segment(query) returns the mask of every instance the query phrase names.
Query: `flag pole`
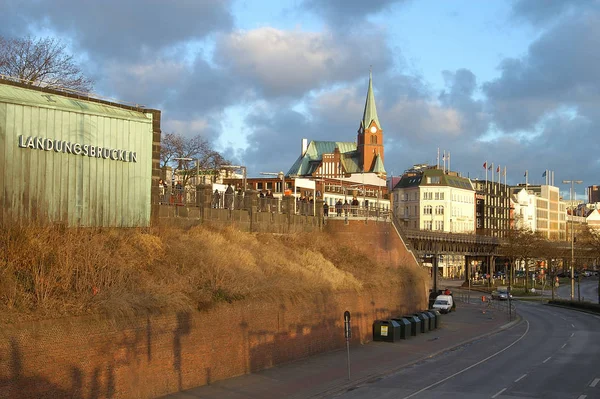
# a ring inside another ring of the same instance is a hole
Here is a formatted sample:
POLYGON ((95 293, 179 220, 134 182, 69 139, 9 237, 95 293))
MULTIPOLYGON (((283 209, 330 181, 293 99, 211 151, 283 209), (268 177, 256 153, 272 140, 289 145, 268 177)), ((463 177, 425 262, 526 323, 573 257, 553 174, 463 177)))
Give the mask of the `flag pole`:
POLYGON ((446 152, 444 149, 443 154, 442 160, 443 162, 443 171, 445 174, 446 170, 446 152))

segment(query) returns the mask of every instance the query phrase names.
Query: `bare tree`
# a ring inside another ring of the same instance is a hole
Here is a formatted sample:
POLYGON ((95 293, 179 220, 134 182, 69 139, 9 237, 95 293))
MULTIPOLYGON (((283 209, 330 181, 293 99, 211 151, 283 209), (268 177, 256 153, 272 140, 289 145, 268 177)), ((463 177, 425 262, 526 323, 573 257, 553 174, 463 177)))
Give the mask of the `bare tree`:
POLYGON ((538 233, 536 233, 528 229, 510 229, 502 246, 502 251, 510 260, 510 274, 509 278, 512 283, 514 280, 514 268, 517 262, 522 262, 525 269, 525 288, 527 291, 528 287, 530 261, 541 255, 543 248, 543 241, 538 233))
POLYGON ((85 77, 71 55, 66 52, 66 45, 58 39, 49 37, 34 39, 30 37, 22 38, 8 38, 0 37, 0 74, 14 78, 23 83, 56 89, 67 89, 85 92, 91 92, 93 85, 92 81, 85 77))
POLYGON ((213 171, 223 166, 231 163, 223 158, 218 152, 213 149, 208 141, 199 135, 191 138, 186 138, 179 134, 173 133, 166 133, 162 138, 160 156, 161 168, 168 166, 172 166, 179 171, 178 175, 181 179, 182 185, 185 187, 192 176, 196 174, 196 170, 205 171, 213 171))

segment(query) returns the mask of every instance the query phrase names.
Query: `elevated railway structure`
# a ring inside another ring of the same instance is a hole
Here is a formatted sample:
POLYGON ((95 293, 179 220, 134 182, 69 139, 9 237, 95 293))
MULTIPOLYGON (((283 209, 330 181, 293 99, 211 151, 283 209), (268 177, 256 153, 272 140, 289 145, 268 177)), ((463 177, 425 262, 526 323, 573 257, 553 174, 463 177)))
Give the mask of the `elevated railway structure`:
MULTIPOLYGON (((459 255, 464 256, 464 277, 466 282, 473 277, 472 261, 480 261, 484 267, 484 273, 494 274, 496 261, 497 258, 508 258, 505 249, 506 240, 500 237, 484 236, 480 235, 431 231, 407 228, 403 226, 401 221, 393 214, 390 219, 409 250, 413 253, 418 262, 423 265, 426 260, 431 263, 432 268, 433 288, 437 287, 438 264, 441 255, 459 255)), ((579 263, 587 261, 591 263, 600 258, 600 254, 592 248, 579 248, 575 257, 579 263)), ((553 242, 553 247, 568 255, 562 260, 565 264, 571 261, 571 242, 559 242, 553 242)))

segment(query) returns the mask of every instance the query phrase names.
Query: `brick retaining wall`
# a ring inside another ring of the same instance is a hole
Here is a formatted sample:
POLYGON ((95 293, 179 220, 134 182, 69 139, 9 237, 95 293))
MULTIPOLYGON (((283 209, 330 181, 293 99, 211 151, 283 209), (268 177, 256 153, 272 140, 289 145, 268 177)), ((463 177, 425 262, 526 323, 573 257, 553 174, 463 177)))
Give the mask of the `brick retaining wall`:
POLYGON ((278 303, 260 301, 220 305, 211 311, 156 317, 140 318, 120 323, 111 323, 90 318, 69 318, 0 326, 0 398, 150 398, 267 368, 293 360, 344 347, 343 328, 343 314, 346 309, 352 313, 353 344, 370 341, 373 320, 423 309, 426 305, 423 286, 410 288, 363 293, 320 294, 297 300, 278 303))

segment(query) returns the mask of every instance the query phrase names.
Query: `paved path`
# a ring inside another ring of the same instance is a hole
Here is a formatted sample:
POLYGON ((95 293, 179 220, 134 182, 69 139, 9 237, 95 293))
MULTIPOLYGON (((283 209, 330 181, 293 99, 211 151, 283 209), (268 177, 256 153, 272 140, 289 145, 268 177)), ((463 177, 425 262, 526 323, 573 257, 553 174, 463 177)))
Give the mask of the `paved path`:
POLYGON ((479 302, 470 304, 457 302, 457 311, 443 316, 441 328, 396 343, 372 342, 362 345, 354 345, 350 347, 351 380, 348 380, 347 355, 346 349, 327 353, 279 366, 256 373, 219 381, 212 384, 165 396, 164 399, 214 398, 227 399, 257 398, 322 398, 335 396, 367 381, 375 379, 393 372, 398 369, 447 351, 484 336, 498 332, 519 322, 519 320, 509 323, 508 316, 503 310, 490 308, 479 302))

